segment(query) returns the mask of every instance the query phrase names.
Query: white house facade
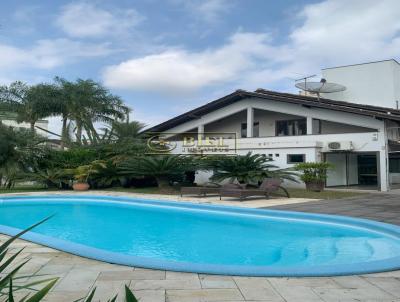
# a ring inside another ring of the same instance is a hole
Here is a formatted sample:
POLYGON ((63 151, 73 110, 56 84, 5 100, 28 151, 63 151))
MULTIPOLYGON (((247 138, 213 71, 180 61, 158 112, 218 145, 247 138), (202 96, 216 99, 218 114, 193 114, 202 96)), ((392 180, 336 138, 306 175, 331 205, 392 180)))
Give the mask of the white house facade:
POLYGON ((393 59, 342 66, 326 68, 322 70, 322 77, 329 82, 337 83, 347 87, 344 91, 326 94, 323 96, 332 99, 362 104, 377 105, 392 108, 399 108, 400 96, 400 63, 393 59))
MULTIPOLYGON (((162 133, 198 133, 236 133, 236 154, 245 154, 249 152, 265 154, 273 159, 275 164, 281 168, 290 167, 299 162, 316 162, 325 161, 333 163, 335 167, 328 175, 326 187, 347 186, 363 186, 387 191, 399 181, 400 163, 396 151, 400 150, 398 126, 400 125, 400 111, 394 109, 323 99, 258 89, 254 92, 240 90, 153 127, 147 131, 162 133), (396 169, 390 170, 389 160, 396 169)), ((200 184, 208 180, 209 173, 198 173, 195 181, 200 184)), ((179 147, 171 152, 179 152, 179 147)))

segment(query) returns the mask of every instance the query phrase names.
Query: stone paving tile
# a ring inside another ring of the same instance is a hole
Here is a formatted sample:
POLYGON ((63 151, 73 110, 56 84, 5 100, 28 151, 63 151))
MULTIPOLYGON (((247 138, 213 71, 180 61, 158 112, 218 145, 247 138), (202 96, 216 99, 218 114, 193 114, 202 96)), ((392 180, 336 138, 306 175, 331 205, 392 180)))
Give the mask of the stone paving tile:
POLYGON ((94 296, 93 301, 107 301, 112 298, 116 295, 118 295, 116 302, 125 302, 125 286, 126 284, 129 288, 130 280, 97 280, 94 284, 93 286, 96 287, 95 295, 94 296))
POLYGON ((277 301, 283 301, 283 299, 276 291, 267 279, 268 278, 262 278, 240 277, 235 277, 233 278, 239 289, 242 294, 246 300, 254 300, 277 301))
POLYGON ((166 278, 166 272, 161 270, 155 270, 139 268, 136 268, 133 273, 133 278, 131 279, 140 280, 162 280, 166 278))
POLYGON ((316 287, 331 288, 341 288, 341 286, 330 277, 303 277, 291 278, 283 277, 281 278, 268 278, 269 282, 275 287, 285 286, 292 287, 308 287, 312 288, 316 287))
POLYGON ((366 195, 343 199, 324 201, 314 201, 302 203, 297 203, 294 205, 287 204, 283 205, 269 207, 265 209, 281 209, 305 212, 335 214, 372 219, 384 222, 391 223, 400 224, 400 218, 398 215, 400 212, 400 195, 378 194, 368 194, 366 195))
POLYGON ((78 268, 82 266, 83 263, 85 264, 86 271, 87 270, 89 270, 97 272, 106 271, 126 271, 127 269, 127 267, 125 266, 112 264, 103 262, 95 261, 91 260, 91 262, 85 263, 86 262, 81 263, 79 264, 75 264, 74 267, 78 268))
POLYGON ((87 291, 91 288, 98 276, 99 272, 85 269, 87 268, 74 268, 70 270, 68 274, 55 286, 54 291, 87 291))
POLYGON ((71 302, 86 296, 88 292, 86 291, 50 291, 45 297, 43 301, 44 302, 71 302))
POLYGON ((321 301, 321 298, 316 294, 312 288, 304 286, 289 286, 285 285, 285 286, 281 285, 277 286, 274 285, 274 287, 277 291, 284 299, 285 301, 289 302, 308 301, 312 302, 321 301))
POLYGON ((67 264, 51 264, 51 259, 46 265, 42 266, 40 270, 36 273, 41 274, 67 274, 74 266, 75 265, 67 264))
POLYGON ((177 272, 171 271, 166 271, 166 279, 169 280, 185 280, 192 279, 197 280, 199 279, 199 275, 196 273, 177 272))
POLYGON ((342 276, 338 277, 332 277, 332 281, 333 280, 338 284, 339 284, 341 288, 352 289, 358 289, 362 288, 371 287, 371 284, 363 278, 358 276, 342 276))
POLYGON ((136 298, 141 302, 165 302, 165 290, 135 290, 135 292, 134 293, 136 298))
POLYGON ((29 260, 19 271, 20 274, 34 274, 38 272, 44 265, 48 263, 51 259, 50 257, 43 257, 39 254, 31 257, 29 260))
POLYGON ((374 287, 367 287, 363 288, 348 289, 344 288, 342 289, 322 288, 317 288, 313 289, 324 301, 329 302, 355 301, 380 301, 387 300, 391 301, 397 298, 392 295, 374 287))
POLYGON ((166 290, 166 302, 206 302, 229 301, 244 301, 243 297, 238 289, 200 289, 196 290, 166 290))
POLYGON ((126 270, 110 271, 101 271, 97 279, 99 281, 113 281, 126 280, 130 280, 134 279, 134 272, 133 268, 129 269, 127 266, 126 270))
POLYGON ((363 275, 360 276, 364 277, 389 277, 396 278, 400 279, 400 270, 395 270, 397 271, 391 271, 379 273, 375 273, 363 275))
POLYGON ((398 298, 400 298, 400 279, 393 278, 389 277, 368 277, 368 276, 364 279, 376 286, 385 291, 398 298))
POLYGON ((208 275, 199 275, 201 286, 203 289, 207 289, 217 288, 221 289, 226 288, 237 288, 237 286, 235 282, 232 277, 228 276, 208 275))
POLYGON ((201 289, 201 285, 199 280, 190 279, 188 280, 132 280, 131 285, 131 287, 135 290, 145 290, 168 289, 201 289))
POLYGON ((18 280, 21 285, 30 283, 34 282, 45 281, 45 282, 32 286, 31 288, 38 290, 39 290, 49 282, 51 282, 46 280, 51 280, 58 279, 56 283, 56 285, 61 282, 61 280, 68 274, 66 273, 58 273, 60 274, 55 274, 37 275, 31 276, 27 279, 24 278, 20 280, 18 280), (22 280, 22 284, 21 282, 22 280))

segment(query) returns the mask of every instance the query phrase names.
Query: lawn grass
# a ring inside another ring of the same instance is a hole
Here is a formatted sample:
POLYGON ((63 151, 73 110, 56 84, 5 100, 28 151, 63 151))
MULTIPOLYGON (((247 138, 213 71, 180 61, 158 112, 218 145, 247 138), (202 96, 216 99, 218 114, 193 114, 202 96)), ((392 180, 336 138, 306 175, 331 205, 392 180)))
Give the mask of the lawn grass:
POLYGON ((44 191, 44 192, 49 191, 54 191, 57 189, 50 189, 39 186, 24 186, 22 187, 15 187, 10 189, 0 188, 0 194, 15 193, 33 192, 37 192, 44 191))
MULTIPOLYGON (((326 190, 322 192, 314 192, 303 189, 287 188, 292 198, 322 199, 338 199, 362 195, 367 193, 354 192, 342 191, 336 191, 326 190)), ((114 187, 113 188, 101 189, 93 190, 99 192, 103 191, 126 192, 131 193, 152 194, 175 195, 179 195, 179 188, 172 187, 168 189, 161 190, 157 187, 132 188, 114 187)), ((21 187, 17 187, 9 189, 0 188, 0 194, 11 193, 38 192, 55 191, 58 189, 48 189, 43 187, 37 186, 25 186, 21 187)), ((273 194, 276 196, 283 196, 280 191, 279 194, 273 194)))

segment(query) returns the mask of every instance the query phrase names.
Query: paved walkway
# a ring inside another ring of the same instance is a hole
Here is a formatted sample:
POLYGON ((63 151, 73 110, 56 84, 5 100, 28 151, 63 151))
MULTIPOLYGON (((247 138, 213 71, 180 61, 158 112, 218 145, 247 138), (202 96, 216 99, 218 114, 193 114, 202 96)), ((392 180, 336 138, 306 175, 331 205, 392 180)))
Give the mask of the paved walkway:
MULTIPOLYGON (((223 301, 228 302, 251 301, 263 302, 270 301, 291 301, 295 302, 322 301, 328 302, 335 301, 349 302, 354 301, 400 301, 400 271, 356 276, 316 278, 275 278, 220 276, 191 273, 183 273, 135 268, 110 264, 87 259, 19 240, 16 244, 15 248, 26 246, 22 256, 32 258, 23 269, 22 273, 56 276, 60 279, 45 301, 69 302, 86 295, 94 285, 98 288, 95 301, 105 301, 116 293, 122 293, 125 284, 132 288, 135 294, 141 302, 212 302, 223 301)), ((400 196, 390 196, 377 194, 360 197, 334 201, 319 201, 299 202, 282 205, 274 205, 269 201, 264 201, 264 208, 267 204, 274 208, 316 212, 321 213, 335 213, 370 218, 393 223, 400 223, 398 219, 400 210, 400 196)), ((7 236, 0 235, 0 241, 6 240, 7 236)))
POLYGON ((375 220, 400 225, 400 195, 392 194, 368 194, 370 195, 365 195, 342 199, 332 200, 311 201, 302 203, 290 204, 284 204, 268 207, 264 207, 262 208, 287 210, 307 212, 333 214, 357 217, 375 220))

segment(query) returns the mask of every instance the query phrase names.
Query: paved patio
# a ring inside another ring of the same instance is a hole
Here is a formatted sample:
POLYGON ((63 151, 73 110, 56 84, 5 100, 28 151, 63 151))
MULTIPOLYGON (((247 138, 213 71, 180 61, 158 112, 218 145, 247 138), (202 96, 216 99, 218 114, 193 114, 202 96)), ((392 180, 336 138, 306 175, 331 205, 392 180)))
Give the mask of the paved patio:
POLYGON ((369 219, 400 225, 400 195, 396 194, 371 194, 342 199, 332 200, 328 200, 310 201, 302 203, 276 205, 262 208, 285 210, 320 213, 333 214, 357 217, 369 219))
MULTIPOLYGON (((221 276, 190 273, 183 273, 135 268, 105 263, 83 258, 20 240, 16 243, 15 248, 26 246, 22 256, 31 258, 30 262, 24 267, 22 273, 36 273, 42 275, 59 277, 60 279, 45 301, 69 302, 86 295, 94 285, 98 288, 95 301, 105 301, 116 293, 122 293, 125 283, 132 289, 141 302, 203 302, 224 301, 228 302, 249 301, 324 301, 328 302, 333 301, 400 301, 400 271, 356 276, 316 278, 272 278, 221 276)), ((257 201, 257 206, 272 208, 356 216, 400 224, 400 196, 380 194, 371 194, 360 197, 332 201, 306 201, 288 202, 284 200, 265 201, 257 201)), ((198 202, 219 202, 215 198, 203 199, 198 202)), ((8 236, 0 235, 2 241, 8 236)))

